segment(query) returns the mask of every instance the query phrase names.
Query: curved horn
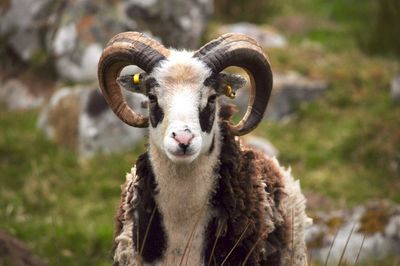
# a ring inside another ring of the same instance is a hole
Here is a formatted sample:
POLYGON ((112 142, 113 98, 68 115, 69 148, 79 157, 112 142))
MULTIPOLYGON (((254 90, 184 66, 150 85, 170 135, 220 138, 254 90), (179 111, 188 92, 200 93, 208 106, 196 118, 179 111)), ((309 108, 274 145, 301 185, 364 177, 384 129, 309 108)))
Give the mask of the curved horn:
POLYGON ((135 113, 127 104, 123 96, 120 88, 115 79, 119 76, 121 70, 128 65, 136 65, 146 72, 150 72, 158 62, 166 58, 169 54, 169 50, 159 43, 147 37, 141 33, 135 32, 124 32, 113 37, 104 49, 98 64, 98 74, 99 86, 106 101, 116 115, 123 121, 129 125, 136 127, 148 127, 148 118, 135 113))
POLYGON ((250 96, 247 110, 244 116, 237 125, 230 125, 230 129, 233 134, 238 136, 246 134, 253 130, 259 123, 263 117, 264 113, 266 109, 271 92, 273 83, 272 72, 268 59, 257 42, 253 39, 242 34, 233 33, 229 33, 223 35, 216 39, 211 41, 198 50, 194 56, 206 63, 216 74, 230 66, 237 66, 245 69, 249 75, 251 83, 250 90, 250 96))

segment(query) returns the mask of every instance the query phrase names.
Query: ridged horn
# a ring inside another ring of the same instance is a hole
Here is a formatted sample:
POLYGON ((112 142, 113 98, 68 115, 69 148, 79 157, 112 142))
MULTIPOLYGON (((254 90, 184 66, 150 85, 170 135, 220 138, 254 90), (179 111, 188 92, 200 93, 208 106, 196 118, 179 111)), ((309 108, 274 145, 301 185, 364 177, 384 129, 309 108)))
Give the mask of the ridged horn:
POLYGON ((244 116, 237 125, 230 125, 230 129, 233 134, 238 136, 246 134, 253 130, 259 123, 263 117, 269 100, 273 84, 272 70, 267 57, 258 43, 253 39, 243 34, 231 33, 227 33, 208 43, 195 52, 194 56, 206 63, 216 74, 230 66, 236 66, 245 69, 249 76, 251 84, 250 89, 250 95, 247 110, 244 116))
POLYGON ((120 88, 115 79, 119 76, 121 70, 128 65, 136 65, 146 72, 150 72, 160 61, 165 59, 169 55, 169 50, 165 48, 162 44, 138 32, 123 32, 113 37, 104 49, 98 64, 98 74, 99 86, 106 101, 116 115, 123 121, 129 125, 136 127, 148 127, 148 117, 143 116, 134 112, 127 104, 123 96, 120 88))

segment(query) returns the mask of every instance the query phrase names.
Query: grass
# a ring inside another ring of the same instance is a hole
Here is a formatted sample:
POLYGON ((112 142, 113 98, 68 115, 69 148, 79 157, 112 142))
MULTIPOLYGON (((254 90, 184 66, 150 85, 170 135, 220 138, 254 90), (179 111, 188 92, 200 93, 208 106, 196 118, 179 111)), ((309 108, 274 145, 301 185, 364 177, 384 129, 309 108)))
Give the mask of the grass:
MULTIPOLYGON (((280 151, 280 163, 292 167, 294 175, 300 178, 304 191, 314 191, 331 198, 340 205, 352 206, 371 198, 388 198, 400 204, 400 106, 393 105, 389 96, 390 81, 399 70, 399 64, 392 58, 369 57, 357 49, 357 29, 368 24, 363 16, 369 12, 371 2, 338 0, 329 2, 317 0, 289 0, 277 8, 277 14, 265 21, 273 21, 279 16, 290 16, 300 14, 310 19, 312 25, 305 32, 288 34, 290 46, 286 49, 268 49, 268 53, 275 71, 295 70, 312 78, 329 80, 330 86, 324 97, 316 102, 300 106, 295 115, 283 123, 265 122, 254 132, 271 140, 280 151)), ((53 145, 36 128, 38 111, 20 112, 9 112, 0 106, 0 228, 20 238, 51 265, 110 265, 113 228, 113 218, 119 198, 120 186, 125 180, 124 173, 130 169, 138 154, 144 150, 143 144, 131 151, 120 155, 99 155, 87 161, 79 160, 73 151, 53 145)), ((389 258, 378 265, 393 265, 395 259, 389 258)), ((377 265, 377 261, 364 265, 377 265)))
POLYGON ((88 161, 80 161, 72 151, 59 148, 49 142, 36 128, 37 112, 7 112, 3 108, 0 112, 0 174, 0 228, 11 233, 24 241, 40 256, 48 261, 50 265, 110 265, 113 228, 113 218, 119 198, 120 186, 124 181, 124 173, 128 171, 135 160, 138 149, 124 155, 100 156, 88 161))
POLYGON ((301 46, 283 50, 274 50, 268 51, 275 70, 282 71, 293 69, 315 78, 322 78, 330 81, 330 86, 324 98, 313 103, 301 106, 295 116, 287 123, 276 123, 268 122, 257 129, 257 133, 268 138, 277 146, 281 153, 281 161, 293 168, 295 175, 301 177, 303 186, 308 190, 317 191, 336 199, 352 204, 359 203, 371 198, 388 198, 400 203, 400 196, 398 192, 400 188, 400 107, 393 104, 389 96, 389 84, 398 66, 395 61, 379 58, 368 58, 355 50, 338 53, 330 53, 319 47, 301 46))
MULTIPOLYGON (((399 202, 400 177, 398 168, 392 168, 400 163, 400 106, 393 105, 389 99, 388 88, 390 80, 398 66, 394 61, 380 58, 369 58, 355 50, 338 53, 329 52, 318 46, 306 45, 268 51, 275 70, 296 70, 315 78, 324 78, 331 82, 327 95, 316 102, 300 106, 298 113, 285 123, 265 122, 256 130, 256 134, 269 138, 280 150, 280 162, 292 167, 295 175, 301 179, 303 188, 307 191, 315 191, 332 198, 337 202, 345 202, 351 205, 360 203, 372 197, 387 198, 399 202)), ((80 161, 73 151, 58 147, 48 141, 36 128, 37 112, 10 112, 0 109, 0 183, 0 227, 22 239, 40 256, 53 265, 110 265, 113 228, 113 216, 118 202, 120 186, 124 181, 124 173, 128 171, 139 153, 144 150, 144 145, 125 154, 104 156, 100 155, 87 161, 80 161)))

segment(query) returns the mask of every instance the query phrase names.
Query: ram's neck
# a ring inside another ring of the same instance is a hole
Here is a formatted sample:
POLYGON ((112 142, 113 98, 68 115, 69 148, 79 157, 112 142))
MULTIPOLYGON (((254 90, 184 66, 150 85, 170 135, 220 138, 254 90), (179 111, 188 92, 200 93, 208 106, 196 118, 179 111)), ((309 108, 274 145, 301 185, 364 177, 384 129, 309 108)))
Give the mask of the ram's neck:
POLYGON ((177 165, 170 161, 164 153, 158 149, 150 142, 150 159, 154 172, 157 185, 157 191, 155 199, 159 210, 162 216, 164 226, 167 237, 167 249, 165 254, 163 264, 165 261, 169 265, 178 265, 183 255, 187 243, 192 235, 189 252, 191 265, 202 265, 201 256, 204 243, 204 232, 212 213, 212 209, 209 202, 212 193, 215 189, 217 176, 215 170, 218 165, 218 158, 220 151, 220 145, 219 140, 215 142, 215 147, 211 154, 204 155, 197 158, 191 165, 177 165))
POLYGON ((218 158, 220 151, 220 142, 216 141, 214 150, 211 154, 201 155, 192 164, 175 164, 161 151, 150 142, 150 147, 149 151, 151 164, 154 172, 157 185, 158 193, 160 197, 165 196, 165 201, 170 202, 176 199, 184 198, 185 200, 177 202, 179 203, 173 211, 175 215, 181 211, 183 216, 187 211, 191 215, 200 209, 206 202, 215 186, 216 175, 215 171, 218 166, 218 158))

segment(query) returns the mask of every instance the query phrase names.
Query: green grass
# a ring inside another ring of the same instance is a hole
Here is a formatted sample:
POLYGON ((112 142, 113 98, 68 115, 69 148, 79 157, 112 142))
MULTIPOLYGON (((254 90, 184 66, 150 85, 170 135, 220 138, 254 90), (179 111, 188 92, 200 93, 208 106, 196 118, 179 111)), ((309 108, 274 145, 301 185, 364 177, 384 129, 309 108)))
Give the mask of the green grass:
POLYGON ((308 30, 299 35, 293 34, 288 34, 288 37, 295 43, 299 43, 305 40, 321 44, 327 49, 331 51, 347 51, 356 48, 359 44, 360 38, 365 38, 365 26, 371 27, 373 22, 371 18, 375 7, 373 1, 355 1, 341 0, 331 1, 309 0, 293 1, 289 0, 282 3, 281 8, 284 16, 299 16, 308 17, 309 21, 308 30))
MULTIPOLYGON (((358 50, 356 32, 361 27, 368 28, 369 23, 365 16, 370 10, 372 1, 355 1, 289 0, 276 7, 277 13, 264 20, 272 21, 279 16, 290 16, 300 14, 311 19, 312 25, 305 33, 288 35, 290 46, 285 49, 268 49, 273 69, 279 71, 294 70, 313 78, 327 80, 330 84, 326 95, 316 102, 300 106, 294 116, 285 123, 263 122, 254 133, 269 138, 280 151, 279 161, 284 165, 292 167, 293 174, 300 179, 304 190, 317 192, 331 198, 340 205, 351 206, 372 198, 388 198, 400 204, 400 118, 400 106, 392 103, 389 97, 389 84, 399 67, 398 62, 390 58, 369 57, 358 50)), ((9 112, 0 106, 0 228, 20 238, 51 265, 110 265, 115 210, 119 200, 120 186, 138 154, 144 150, 143 143, 136 149, 120 155, 100 155, 85 161, 79 160, 73 151, 60 148, 48 141, 36 128, 38 112, 9 112)), ((392 260, 379 265, 392 265, 392 260)))
POLYGON ((301 178, 305 190, 320 192, 337 200, 351 204, 359 203, 371 198, 388 198, 400 203, 400 174, 400 106, 395 106, 391 101, 389 95, 390 82, 398 66, 395 61, 379 58, 369 58, 356 51, 330 53, 321 48, 305 47, 290 47, 289 49, 268 51, 274 68, 279 71, 293 69, 318 79, 322 78, 331 82, 325 96, 321 100, 301 106, 295 116, 287 123, 276 123, 270 122, 262 125, 257 129, 257 133, 268 138, 277 146, 281 153, 280 161, 292 166, 295 175, 301 178))
POLYGON ((36 128, 37 112, 6 112, 3 108, 0 112, 0 184, 0 228, 22 239, 40 256, 48 261, 50 265, 110 265, 113 228, 113 218, 119 198, 120 186, 124 181, 124 174, 130 169, 140 149, 131 152, 123 155, 99 156, 87 161, 80 161, 73 152, 58 148, 45 139, 36 128))
MULTIPOLYGON (((316 102, 300 106, 296 114, 286 123, 263 122, 255 133, 269 138, 280 150, 280 160, 283 165, 292 167, 294 175, 300 179, 304 190, 317 192, 331 198, 338 203, 345 202, 348 207, 371 198, 388 198, 400 203, 400 171, 393 166, 400 165, 400 106, 393 105, 389 98, 389 82, 398 67, 397 63, 389 59, 369 58, 355 50, 332 53, 323 48, 293 45, 288 49, 276 49, 268 51, 275 71, 296 70, 315 78, 323 78, 330 81, 330 86, 325 96, 316 102)), ((73 151, 60 148, 48 141, 36 128, 37 112, 10 112, 0 108, 0 119, 0 227, 25 241, 39 255, 53 265, 110 265, 113 228, 113 219, 125 173, 129 170, 139 153, 145 149, 142 143, 139 148, 120 155, 99 156, 85 161, 79 160, 73 151)))

